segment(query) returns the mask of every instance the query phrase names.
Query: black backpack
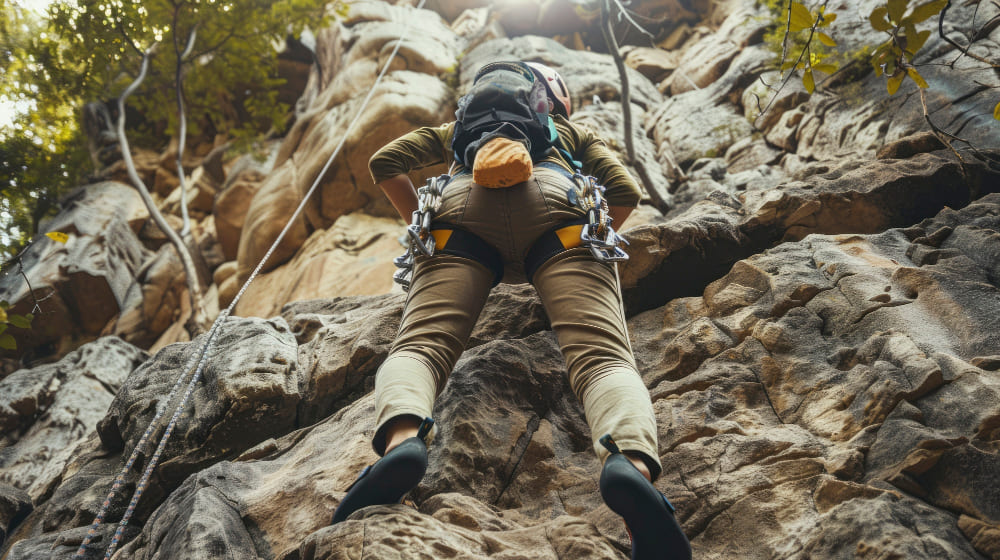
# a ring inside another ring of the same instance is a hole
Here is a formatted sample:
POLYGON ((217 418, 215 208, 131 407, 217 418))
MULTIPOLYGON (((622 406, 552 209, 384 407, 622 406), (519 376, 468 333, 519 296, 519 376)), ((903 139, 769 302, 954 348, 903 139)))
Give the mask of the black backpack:
POLYGON ((545 86, 525 63, 518 62, 494 62, 486 65, 476 73, 471 90, 459 100, 452 149, 457 161, 469 168, 473 167, 476 151, 490 139, 500 136, 514 140, 524 141, 533 161, 540 159, 555 145, 558 135, 549 113, 547 96, 545 86))

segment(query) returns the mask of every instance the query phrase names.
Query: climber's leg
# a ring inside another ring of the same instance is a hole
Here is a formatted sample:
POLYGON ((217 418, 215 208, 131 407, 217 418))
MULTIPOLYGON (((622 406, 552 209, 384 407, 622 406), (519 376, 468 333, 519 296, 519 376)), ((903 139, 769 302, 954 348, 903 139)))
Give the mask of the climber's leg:
POLYGON ((426 471, 427 465, 427 450, 424 438, 431 428, 432 422, 428 417, 418 429, 417 434, 401 442, 374 464, 366 468, 351 486, 335 512, 331 522, 335 524, 344 520, 357 510, 372 505, 397 503, 402 497, 419 483, 426 471))
POLYGON ((486 301, 495 275, 484 266, 472 260, 449 255, 436 256, 418 260, 397 336, 388 356, 377 373, 375 385, 376 429, 372 444, 379 456, 385 453, 388 441, 387 436, 390 428, 403 430, 412 422, 431 416, 434 402, 464 349, 476 321, 486 301), (391 422, 399 417, 411 419, 391 422))
POLYGON ((611 509, 623 517, 633 538, 632 559, 690 558, 690 546, 674 515, 672 507, 650 481, 659 476, 661 467, 658 457, 656 422, 649 394, 638 373, 632 353, 619 296, 619 287, 614 269, 593 259, 588 250, 569 250, 552 258, 539 268, 533 279, 547 311, 567 363, 570 385, 581 401, 595 441, 595 449, 604 463, 601 479, 601 495, 611 509), (606 434, 613 434, 614 440, 601 438, 606 434))
POLYGON ((572 249, 553 257, 538 269, 532 279, 545 307, 567 363, 570 385, 582 404, 594 438, 594 449, 603 462, 610 453, 596 440, 605 433, 613 434, 620 447, 634 457, 641 457, 654 481, 662 469, 658 460, 656 423, 648 391, 637 372, 619 302, 617 282, 614 271, 610 266, 595 261, 587 249, 572 249))
POLYGON ((691 548, 688 540, 676 519, 673 506, 635 467, 622 453, 610 436, 606 435, 600 440, 611 454, 604 463, 600 480, 600 489, 602 497, 610 509, 622 516, 626 523, 632 540, 631 559, 636 560, 659 560, 664 558, 687 560, 691 559, 691 548))
POLYGON ((342 521, 359 509, 372 505, 396 503, 422 479, 427 467, 426 442, 433 438, 433 423, 430 419, 434 401, 442 389, 455 363, 463 350, 492 285, 494 274, 479 263, 459 257, 439 255, 418 261, 397 337, 388 357, 380 368, 376 378, 376 404, 377 426, 372 446, 382 458, 363 472, 348 491, 334 515, 332 523, 342 521))

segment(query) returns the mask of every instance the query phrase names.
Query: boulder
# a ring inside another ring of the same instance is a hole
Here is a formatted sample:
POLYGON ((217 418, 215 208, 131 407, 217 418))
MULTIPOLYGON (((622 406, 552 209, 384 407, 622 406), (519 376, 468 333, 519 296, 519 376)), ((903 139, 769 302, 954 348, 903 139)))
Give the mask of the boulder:
POLYGON ((3 546, 9 531, 20 522, 32 510, 32 501, 30 496, 23 490, 19 488, 5 484, 0 484, 0 546, 3 546))
MULTIPOLYGON (((645 185, 634 164, 627 164, 631 175, 646 193, 644 198, 664 201, 670 206, 671 198, 669 191, 669 182, 662 171, 662 167, 656 156, 656 147, 643 132, 641 124, 645 117, 645 113, 640 106, 632 104, 631 109, 633 144, 636 160, 642 164, 653 184, 645 185), (647 190, 656 190, 651 196, 647 190)), ((597 132, 622 162, 628 162, 628 158, 621 102, 609 102, 587 106, 574 113, 571 120, 575 124, 581 125, 597 132)))
POLYGON ((148 253, 142 246, 134 232, 148 216, 134 191, 119 183, 97 183, 77 190, 67 201, 62 211, 47 224, 46 232, 58 231, 69 235, 65 244, 40 235, 20 258, 24 275, 8 274, 0 278, 0 299, 10 302, 10 313, 23 315, 30 312, 37 316, 30 330, 14 329, 10 331, 17 341, 17 352, 2 350, 4 357, 19 356, 26 362, 45 357, 59 358, 86 341, 95 339, 123 306, 129 288, 148 253), (107 204, 104 196, 121 203, 121 209, 107 204))
POLYGON ((17 371, 0 381, 0 425, 5 435, 0 457, 0 485, 8 484, 24 490, 35 501, 43 501, 59 482, 64 468, 79 451, 78 447, 94 429, 125 379, 131 371, 149 357, 145 352, 115 337, 104 337, 71 353, 56 363, 17 371))
POLYGON ((677 54, 664 49, 646 47, 622 48, 622 54, 627 65, 641 73, 652 82, 659 83, 668 77, 678 66, 678 59, 677 54))
MULTIPOLYGON (((647 113, 646 127, 647 133, 651 133, 659 149, 661 159, 669 161, 686 170, 696 160, 703 157, 722 157, 731 146, 752 134, 752 126, 742 114, 742 109, 736 107, 730 99, 740 99, 744 90, 752 85, 756 76, 765 68, 771 55, 763 46, 750 46, 740 50, 727 65, 724 73, 704 88, 691 90, 671 97, 647 113)), ((671 76, 679 76, 680 69, 671 76)))
POLYGON ((848 159, 843 163, 808 169, 805 180, 783 183, 769 189, 767 183, 759 184, 760 190, 747 190, 736 198, 717 190, 664 223, 637 228, 628 232, 630 260, 621 268, 626 305, 635 312, 661 305, 673 298, 696 295, 703 286, 722 275, 737 261, 761 250, 777 241, 801 239, 811 233, 873 233, 893 227, 905 227, 932 216, 943 206, 960 207, 1000 185, 997 173, 980 162, 966 162, 967 176, 963 176, 960 163, 947 151, 920 154, 908 160, 877 160, 864 163, 858 159, 848 159), (691 271, 679 276, 676 270, 691 271))
POLYGON ((309 229, 302 215, 294 216, 295 210, 299 205, 301 199, 292 186, 298 174, 298 168, 289 160, 279 168, 273 171, 254 194, 247 209, 240 235, 236 257, 238 265, 238 278, 241 283, 247 279, 288 225, 287 232, 278 244, 265 265, 267 271, 293 256, 309 234, 309 229))
POLYGON ((188 294, 184 268, 172 245, 162 245, 156 255, 147 260, 137 273, 135 282, 130 286, 123 303, 121 312, 110 327, 109 332, 138 347, 149 348, 174 323, 183 317, 182 308, 188 306, 188 294))
POLYGON ((270 317, 276 315, 286 303, 302 299, 357 295, 376 295, 390 292, 395 285, 392 278, 395 271, 393 259, 405 251, 398 239, 404 229, 398 220, 374 217, 359 213, 341 216, 329 229, 314 232, 290 261, 256 278, 236 307, 236 313, 242 316, 270 317))
POLYGON ((265 176, 255 171, 247 171, 240 174, 221 191, 216 198, 212 210, 217 230, 218 239, 224 256, 229 260, 234 260, 238 254, 239 241, 250 205, 265 176))
POLYGON ((369 177, 367 159, 383 144, 419 126, 436 125, 451 120, 453 97, 441 79, 456 66, 458 36, 433 12, 373 2, 353 4, 344 23, 317 34, 317 55, 319 78, 311 81, 318 90, 310 93, 312 104, 300 115, 279 149, 275 166, 250 204, 238 251, 240 278, 245 279, 268 249, 305 194, 318 182, 318 190, 310 199, 303 214, 263 270, 269 270, 291 258, 313 229, 326 229, 340 216, 365 207, 389 216, 393 212, 369 177), (360 115, 361 105, 374 84, 375 78, 403 30, 403 17, 411 24, 418 22, 423 32, 409 35, 390 71, 372 93, 371 102, 360 115), (349 128, 357 116, 356 127, 349 128), (333 162, 334 150, 340 150, 333 162))
MULTIPOLYGON (((137 173, 144 184, 150 187, 154 184, 156 174, 159 167, 161 154, 155 151, 141 148, 133 148, 132 152, 133 162, 137 173)), ((134 187, 121 155, 116 137, 114 146, 109 154, 113 161, 110 165, 99 172, 101 179, 120 183, 134 187)))
MULTIPOLYGON (((145 247, 153 251, 157 251, 170 242, 167 233, 161 229, 159 225, 153 220, 148 220, 137 234, 145 247)), ((183 227, 183 221, 180 216, 172 214, 163 214, 164 220, 171 229, 176 232, 180 232, 183 227)))
POLYGON ((660 90, 669 95, 676 95, 704 88, 720 80, 724 75, 735 58, 746 47, 760 44, 767 25, 766 10, 762 5, 746 4, 734 4, 734 9, 719 13, 724 19, 714 33, 703 35, 700 39, 686 43, 676 54, 680 63, 665 81, 660 84, 660 90))
MULTIPOLYGON (((870 73, 853 82, 834 87, 835 96, 813 96, 803 108, 805 114, 796 134, 799 155, 809 158, 822 159, 849 153, 874 154, 885 145, 928 130, 921 99, 925 99, 929 118, 938 126, 969 143, 982 148, 995 148, 995 123, 989 119, 996 100, 987 93, 991 87, 1000 86, 1000 78, 982 63, 963 56, 950 45, 944 43, 934 31, 917 57, 921 75, 932 86, 921 95, 915 83, 907 78, 894 96, 887 96, 885 78, 870 73), (846 110, 831 111, 831 107, 846 98, 853 101, 846 110)), ((952 21, 973 21, 972 6, 964 6, 955 12, 949 11, 948 19, 952 21)), ((839 48, 852 48, 848 42, 839 48)), ((986 49, 998 49, 994 44, 986 49)), ((884 38, 866 44, 875 44, 884 38)))
MULTIPOLYGON (((228 348, 221 355, 214 352, 201 373, 202 380, 194 392, 188 405, 194 414, 178 427, 178 437, 171 440, 165 450, 158 476, 150 490, 154 495, 172 480, 176 484, 192 472, 225 456, 231 456, 293 426, 300 395, 296 378, 296 362, 295 341, 282 319, 269 320, 233 318, 220 327, 213 345, 215 349, 228 348)), ((207 334, 190 343, 168 346, 127 378, 97 428, 104 448, 131 453, 157 411, 155 403, 195 367, 207 334)))

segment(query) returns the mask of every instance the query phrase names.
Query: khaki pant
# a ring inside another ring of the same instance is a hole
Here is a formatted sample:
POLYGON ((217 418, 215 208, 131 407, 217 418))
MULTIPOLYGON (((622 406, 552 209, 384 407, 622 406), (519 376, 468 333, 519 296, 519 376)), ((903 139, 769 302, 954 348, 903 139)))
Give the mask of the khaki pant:
MULTIPOLYGON (((622 450, 642 452, 655 479, 661 470, 657 449, 657 430, 649 394, 638 373, 629 342, 614 268, 594 260, 587 248, 565 250, 540 267, 532 280, 545 308, 567 364, 570 386, 582 403, 594 443, 594 449, 603 462, 609 454, 597 440, 605 434, 611 434, 622 450)), ((397 337, 376 378, 377 429, 372 444, 378 455, 384 454, 386 421, 400 415, 431 416, 434 402, 461 354, 490 291, 495 276, 478 262, 455 256, 441 254, 418 260, 397 337)), ((504 261, 506 282, 523 278, 522 261, 535 240, 544 232, 564 222, 581 217, 582 212, 567 202, 568 178, 556 171, 540 166, 529 181, 504 189, 488 189, 474 184, 468 174, 455 177, 445 189, 437 219, 474 232, 499 251, 504 261)))

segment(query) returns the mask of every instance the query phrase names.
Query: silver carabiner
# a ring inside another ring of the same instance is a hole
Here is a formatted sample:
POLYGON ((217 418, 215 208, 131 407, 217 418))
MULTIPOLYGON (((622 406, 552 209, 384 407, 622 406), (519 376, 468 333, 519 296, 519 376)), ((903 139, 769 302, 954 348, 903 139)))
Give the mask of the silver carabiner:
POLYGON ((436 241, 431 232, 434 215, 440 205, 443 189, 451 179, 450 175, 446 174, 435 177, 429 178, 426 185, 418 189, 418 208, 412 214, 411 223, 406 229, 408 241, 407 250, 405 254, 393 260, 398 270, 393 274, 393 281, 401 285, 404 291, 409 291, 411 284, 411 277, 417 253, 429 257, 435 255, 436 241))

